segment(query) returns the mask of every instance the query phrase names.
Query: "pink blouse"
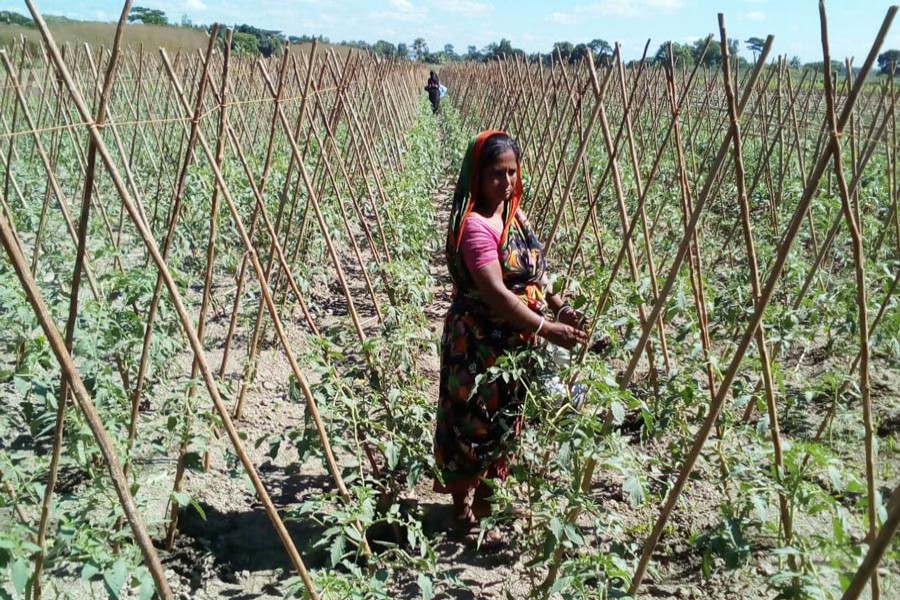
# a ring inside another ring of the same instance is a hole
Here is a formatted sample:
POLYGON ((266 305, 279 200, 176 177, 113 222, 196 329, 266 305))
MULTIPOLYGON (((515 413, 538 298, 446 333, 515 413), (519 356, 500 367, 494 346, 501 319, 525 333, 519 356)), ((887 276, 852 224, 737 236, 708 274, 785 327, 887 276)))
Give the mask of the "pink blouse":
POLYGON ((499 260, 499 252, 500 232, 496 230, 485 220, 475 215, 468 215, 466 219, 464 228, 459 247, 465 264, 470 272, 474 272, 495 261, 499 260))

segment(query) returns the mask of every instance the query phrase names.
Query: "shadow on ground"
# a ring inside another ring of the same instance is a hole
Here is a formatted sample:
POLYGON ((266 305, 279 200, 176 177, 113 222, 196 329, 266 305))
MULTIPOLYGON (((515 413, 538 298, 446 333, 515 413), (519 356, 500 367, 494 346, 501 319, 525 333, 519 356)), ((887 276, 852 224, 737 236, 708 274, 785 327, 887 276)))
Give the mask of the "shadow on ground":
MULTIPOLYGON (((242 571, 254 572, 279 570, 291 573, 294 567, 270 519, 261 503, 255 503, 249 510, 224 512, 201 502, 205 518, 192 508, 182 511, 179 521, 179 530, 182 537, 193 549, 213 558, 214 567, 225 575, 242 571)), ((285 521, 287 531, 302 557, 307 568, 318 568, 326 565, 327 549, 313 548, 313 544, 321 537, 324 530, 310 519, 301 522, 285 521)), ((321 490, 329 487, 330 479, 324 475, 297 475, 279 483, 283 485, 271 490, 275 503, 286 497, 295 496, 307 490, 321 490)), ((180 543, 176 552, 181 551, 187 554, 186 559, 191 560, 191 552, 180 543)))

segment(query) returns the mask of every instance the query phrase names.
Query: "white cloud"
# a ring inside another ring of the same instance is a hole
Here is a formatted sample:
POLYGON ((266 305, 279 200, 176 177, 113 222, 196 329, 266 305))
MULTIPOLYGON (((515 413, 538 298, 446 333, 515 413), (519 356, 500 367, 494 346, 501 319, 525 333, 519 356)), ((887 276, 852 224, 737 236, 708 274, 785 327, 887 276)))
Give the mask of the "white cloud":
POLYGON ((370 13, 370 17, 377 19, 381 19, 408 22, 422 22, 426 20, 428 10, 414 6, 410 0, 387 0, 393 10, 382 11, 378 11, 370 13))
POLYGON ((766 14, 761 11, 751 11, 741 15, 741 18, 745 20, 758 22, 766 20, 766 14))
POLYGON ((185 0, 184 5, 184 10, 197 11, 202 11, 207 9, 207 5, 201 0, 185 0))
POLYGON ((586 18, 601 16, 645 19, 664 14, 671 14, 685 7, 685 0, 602 0, 588 4, 575 6, 571 12, 555 12, 550 15, 550 20, 556 23, 564 25, 572 25, 582 21, 586 18))
POLYGON ((686 6, 683 0, 603 0, 588 7, 590 12, 595 12, 602 15, 643 18, 654 16, 659 13, 672 13, 686 6))
POLYGON ((432 0, 431 5, 440 10, 463 15, 469 17, 481 16, 489 13, 493 9, 488 4, 472 0, 432 0))
POLYGON ((557 24, 566 25, 573 25, 578 23, 579 19, 577 15, 570 13, 565 13, 555 12, 550 15, 550 20, 557 24))

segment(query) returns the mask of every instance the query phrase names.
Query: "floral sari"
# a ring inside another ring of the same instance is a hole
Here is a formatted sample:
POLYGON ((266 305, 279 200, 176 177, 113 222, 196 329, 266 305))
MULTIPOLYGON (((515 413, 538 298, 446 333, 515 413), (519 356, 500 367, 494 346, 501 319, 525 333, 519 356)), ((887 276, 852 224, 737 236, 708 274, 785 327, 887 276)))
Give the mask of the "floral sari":
MULTIPOLYGON (((441 348, 440 385, 434 444, 435 458, 441 476, 434 484, 435 491, 446 493, 462 492, 476 487, 481 478, 506 478, 509 444, 522 427, 519 412, 523 394, 523 382, 515 380, 476 381, 505 353, 536 343, 534 334, 517 331, 494 313, 483 300, 463 260, 459 245, 465 223, 476 202, 477 178, 484 165, 480 163, 481 148, 488 138, 500 132, 486 130, 471 143, 464 159, 453 200, 446 246, 447 263, 454 286, 454 297, 445 319, 441 348)), ((503 217, 504 224, 498 250, 504 285, 539 315, 546 307, 541 283, 545 272, 545 261, 541 246, 519 208, 522 194, 521 178, 519 177, 511 198, 505 205, 503 217)))

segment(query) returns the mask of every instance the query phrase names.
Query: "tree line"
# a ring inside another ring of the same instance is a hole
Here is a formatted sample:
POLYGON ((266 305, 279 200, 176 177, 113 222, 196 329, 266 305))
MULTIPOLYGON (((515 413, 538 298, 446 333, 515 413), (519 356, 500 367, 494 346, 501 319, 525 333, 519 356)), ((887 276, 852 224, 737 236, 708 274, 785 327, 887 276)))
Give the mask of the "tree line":
MULTIPOLYGON (((480 48, 470 44, 464 52, 457 52, 453 44, 445 44, 441 50, 432 51, 423 37, 417 37, 410 43, 381 40, 372 43, 362 40, 342 40, 336 44, 360 49, 381 57, 417 61, 434 65, 465 61, 486 62, 505 57, 519 57, 548 64, 555 60, 575 64, 591 55, 596 64, 607 65, 613 54, 613 45, 599 37, 585 43, 557 42, 545 53, 535 52, 529 53, 513 46, 511 41, 505 38, 480 48)), ((277 30, 265 30, 245 23, 233 26, 232 51, 238 54, 280 55, 286 45, 312 43, 314 35, 288 36, 277 30)), ((720 44, 714 40, 704 52, 705 39, 698 39, 690 43, 662 42, 654 54, 647 57, 649 63, 669 64, 671 59, 677 67, 690 67, 699 62, 711 68, 721 65, 722 55, 720 44)), ((195 24, 184 14, 178 23, 170 22, 166 13, 159 9, 136 6, 129 13, 128 22, 162 26, 173 26, 209 30, 207 26, 195 24)), ((878 55, 878 69, 883 75, 897 74, 896 67, 900 61, 900 50, 890 49, 878 55)), ((31 18, 12 11, 0 11, 0 23, 28 26, 34 26, 31 18)), ((743 41, 743 46, 752 56, 754 62, 762 50, 766 40, 758 37, 751 37, 743 41)), ((820 61, 803 63, 797 55, 788 60, 791 68, 824 71, 824 63, 820 61)), ((737 58, 742 67, 751 62, 739 54, 741 41, 729 38, 729 53, 737 58)), ((833 59, 832 70, 842 76, 846 71, 845 63, 833 59)), ((320 42, 332 43, 327 36, 316 36, 320 42)), ((224 44, 224 30, 220 29, 219 35, 224 44)))
MULTIPOLYGON (((557 42, 545 53, 537 52, 529 53, 513 46, 510 40, 503 38, 498 42, 492 42, 479 49, 476 45, 469 45, 465 52, 457 52, 454 44, 446 43, 441 50, 432 50, 423 37, 417 37, 410 43, 381 40, 371 43, 364 40, 341 40, 338 44, 364 50, 381 57, 417 61, 434 65, 465 61, 486 62, 504 57, 519 57, 548 64, 556 60, 574 64, 586 58, 590 54, 596 64, 608 64, 613 55, 613 46, 607 41, 599 37, 583 43, 557 42)), ((654 54, 647 57, 649 63, 670 64, 670 59, 678 67, 690 67, 699 62, 710 69, 721 65, 722 53, 720 44, 715 40, 704 50, 706 40, 701 38, 689 43, 663 41, 654 54)), ((280 54, 284 45, 310 43, 313 39, 312 35, 286 36, 277 31, 264 30, 248 25, 236 25, 233 40, 233 50, 240 53, 257 53, 267 56, 280 54)), ((131 20, 165 25, 165 16, 161 11, 134 7, 131 20)), ((900 61, 900 50, 888 50, 877 58, 882 74, 893 73, 893 66, 900 61)), ((751 37, 743 41, 743 46, 752 56, 754 62, 764 48, 765 40, 759 37, 751 37)), ((803 63, 797 55, 788 61, 791 68, 824 71, 823 61, 803 63)), ((728 42, 730 54, 736 57, 740 66, 747 66, 751 63, 739 53, 742 41, 730 38, 728 42)), ((840 75, 845 74, 846 64, 833 60, 832 71, 840 75)), ((327 36, 316 36, 321 42, 332 43, 327 36)))

